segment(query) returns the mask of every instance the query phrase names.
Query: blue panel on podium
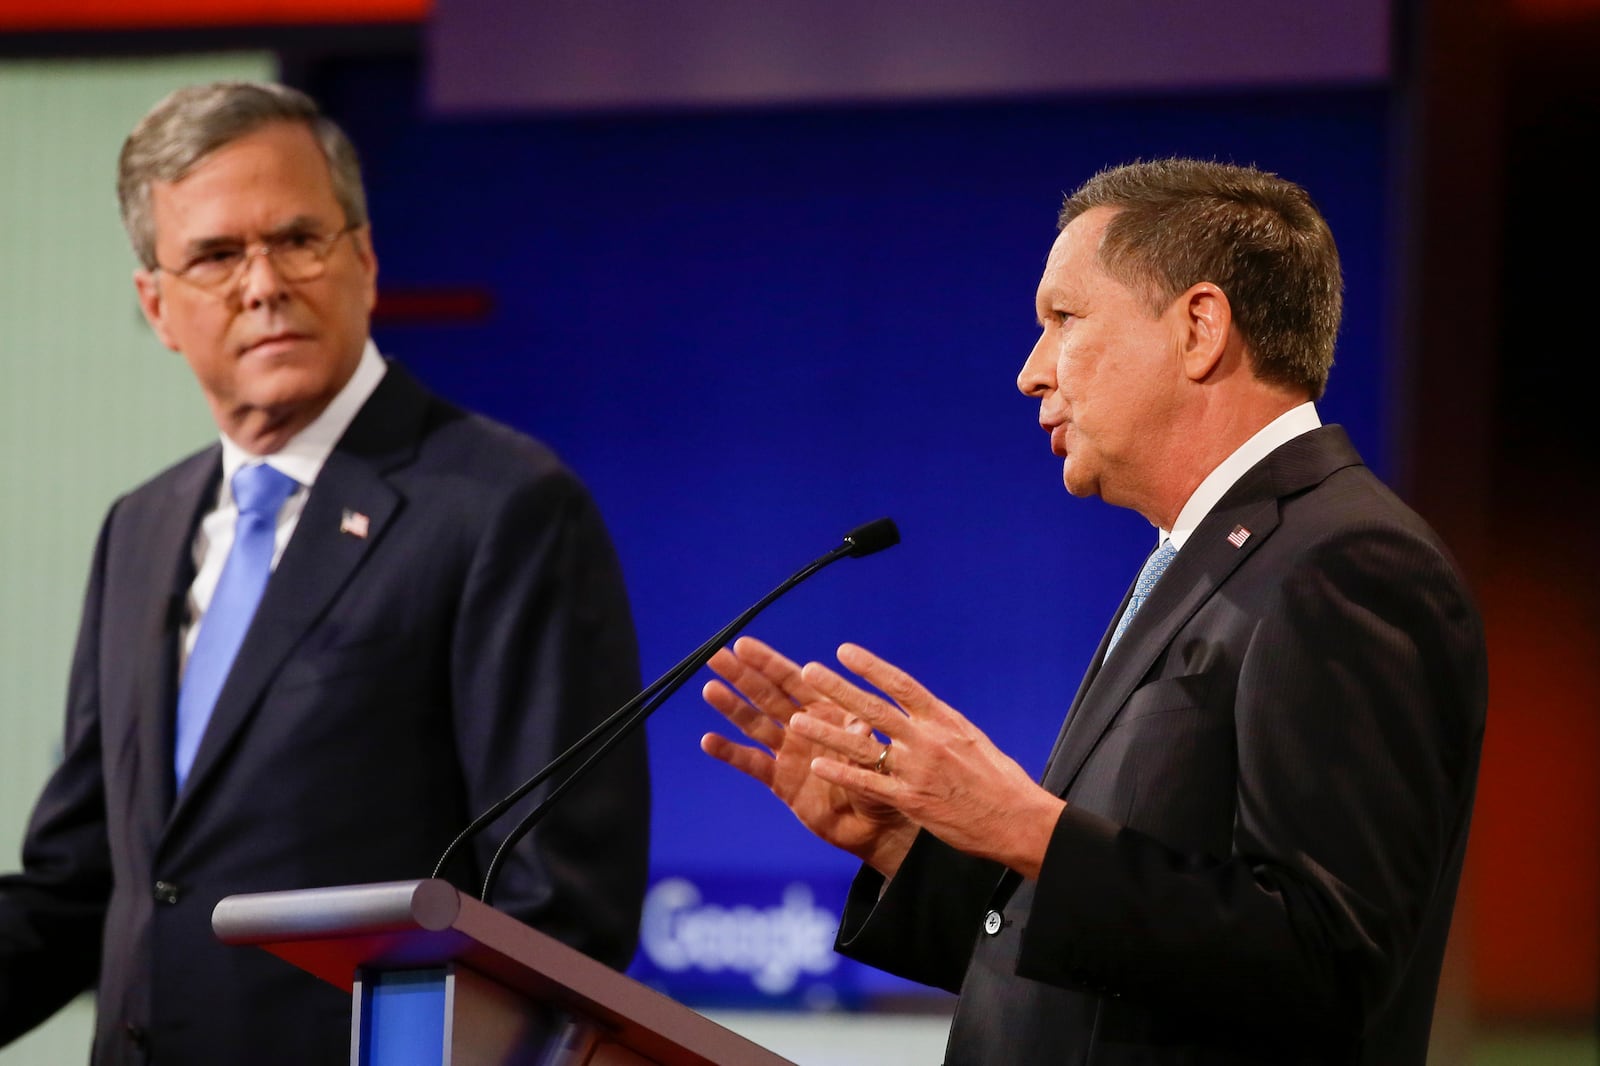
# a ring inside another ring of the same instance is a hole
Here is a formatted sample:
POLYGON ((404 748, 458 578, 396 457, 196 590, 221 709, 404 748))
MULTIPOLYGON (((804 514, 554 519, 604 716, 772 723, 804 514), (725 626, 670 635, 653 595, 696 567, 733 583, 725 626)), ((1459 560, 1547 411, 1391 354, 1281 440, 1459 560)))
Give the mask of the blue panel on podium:
POLYGON ((380 972, 363 971, 359 1066, 439 1066, 443 1056, 446 1000, 446 972, 442 967, 422 970, 380 972))

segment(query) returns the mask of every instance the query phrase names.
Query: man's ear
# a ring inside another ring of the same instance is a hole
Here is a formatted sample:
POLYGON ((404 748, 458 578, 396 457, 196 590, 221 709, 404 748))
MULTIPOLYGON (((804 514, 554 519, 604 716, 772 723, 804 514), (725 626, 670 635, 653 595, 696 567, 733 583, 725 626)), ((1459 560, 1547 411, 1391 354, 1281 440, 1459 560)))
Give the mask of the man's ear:
POLYGON ((141 269, 134 271, 133 278, 140 307, 147 321, 163 345, 175 352, 180 350, 166 323, 164 315, 165 307, 164 298, 155 271, 141 269))
POLYGON ((378 265, 372 240, 371 227, 370 223, 350 234, 365 279, 366 295, 366 309, 370 313, 376 304, 376 282, 378 265))
POLYGON ((1212 282, 1199 282, 1178 298, 1182 316, 1181 327, 1184 331, 1182 355, 1186 375, 1192 381, 1201 382, 1216 371, 1227 348, 1232 329, 1231 306, 1224 292, 1212 282))

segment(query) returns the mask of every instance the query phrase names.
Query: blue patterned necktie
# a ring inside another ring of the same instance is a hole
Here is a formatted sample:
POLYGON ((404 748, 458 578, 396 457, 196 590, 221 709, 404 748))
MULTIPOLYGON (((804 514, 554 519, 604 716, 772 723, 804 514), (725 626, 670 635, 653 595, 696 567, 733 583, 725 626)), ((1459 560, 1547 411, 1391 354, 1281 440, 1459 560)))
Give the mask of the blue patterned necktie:
POLYGON ((174 764, 178 790, 182 790, 218 697, 261 598, 272 567, 278 512, 299 483, 264 463, 239 468, 232 480, 232 490, 239 512, 232 545, 187 662, 178 699, 174 764))
POLYGON ((1133 593, 1107 647, 1107 656, 1116 644, 1177 553, 1169 538, 1163 541, 1146 561, 1140 573, 1133 593))

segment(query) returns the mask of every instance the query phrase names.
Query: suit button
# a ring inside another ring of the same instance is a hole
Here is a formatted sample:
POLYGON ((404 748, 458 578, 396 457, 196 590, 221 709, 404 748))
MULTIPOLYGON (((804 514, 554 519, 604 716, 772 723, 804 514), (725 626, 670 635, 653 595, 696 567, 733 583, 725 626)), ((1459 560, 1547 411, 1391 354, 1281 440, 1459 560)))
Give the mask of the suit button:
POLYGON ((142 1050, 146 1047, 147 1041, 146 1031, 142 1027, 130 1022, 125 1024, 125 1031, 128 1038, 135 1047, 142 1050))
POLYGON ((988 911, 984 920, 984 930, 987 935, 993 936, 998 934, 1003 924, 1002 917, 998 911, 994 910, 988 911))
POLYGON ((164 881, 157 881, 154 885, 153 891, 154 897, 158 902, 171 905, 177 903, 179 899, 179 888, 175 883, 164 881))

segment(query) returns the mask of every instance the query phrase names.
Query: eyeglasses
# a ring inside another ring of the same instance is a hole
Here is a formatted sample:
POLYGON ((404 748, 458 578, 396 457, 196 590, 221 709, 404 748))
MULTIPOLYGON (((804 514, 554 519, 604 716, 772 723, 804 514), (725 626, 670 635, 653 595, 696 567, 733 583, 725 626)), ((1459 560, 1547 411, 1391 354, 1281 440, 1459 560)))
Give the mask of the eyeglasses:
POLYGON ((326 271, 328 260, 338 239, 362 227, 353 223, 326 237, 315 232, 293 231, 265 238, 253 246, 245 243, 221 242, 209 245, 178 268, 172 269, 157 264, 157 268, 204 290, 213 291, 223 290, 235 284, 244 272, 251 258, 259 255, 266 256, 282 279, 291 282, 303 282, 316 279, 326 271))

